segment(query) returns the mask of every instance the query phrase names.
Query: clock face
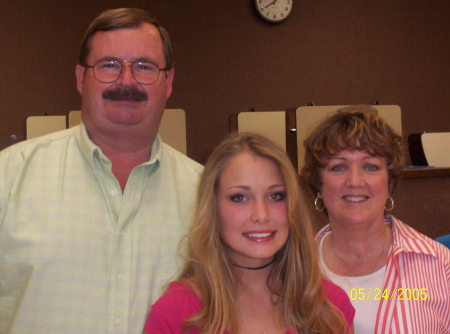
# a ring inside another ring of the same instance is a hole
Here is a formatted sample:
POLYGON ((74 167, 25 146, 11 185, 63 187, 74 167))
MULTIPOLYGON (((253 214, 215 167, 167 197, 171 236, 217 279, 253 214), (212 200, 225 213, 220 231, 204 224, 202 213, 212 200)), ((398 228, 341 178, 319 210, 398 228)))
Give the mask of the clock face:
POLYGON ((265 20, 269 22, 276 23, 284 21, 288 17, 292 10, 293 0, 255 0, 255 4, 257 13, 265 20))

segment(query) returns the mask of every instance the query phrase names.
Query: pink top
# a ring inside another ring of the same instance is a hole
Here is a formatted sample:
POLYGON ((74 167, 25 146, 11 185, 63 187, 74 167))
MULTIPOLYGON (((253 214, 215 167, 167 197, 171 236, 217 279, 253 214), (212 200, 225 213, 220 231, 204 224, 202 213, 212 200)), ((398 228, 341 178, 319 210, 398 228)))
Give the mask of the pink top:
MULTIPOLYGON (((169 287, 167 292, 153 305, 144 328, 144 331, 149 334, 170 334, 168 333, 178 334, 183 333, 182 326, 184 320, 194 315, 202 308, 203 304, 186 280, 180 283, 176 282, 172 282, 169 287)), ((355 312, 346 293, 340 287, 329 281, 323 278, 322 283, 325 295, 343 314, 350 327, 352 325, 355 312)), ((194 330, 189 333, 194 334, 199 331, 194 330)), ((289 329, 286 334, 291 334, 289 329)))

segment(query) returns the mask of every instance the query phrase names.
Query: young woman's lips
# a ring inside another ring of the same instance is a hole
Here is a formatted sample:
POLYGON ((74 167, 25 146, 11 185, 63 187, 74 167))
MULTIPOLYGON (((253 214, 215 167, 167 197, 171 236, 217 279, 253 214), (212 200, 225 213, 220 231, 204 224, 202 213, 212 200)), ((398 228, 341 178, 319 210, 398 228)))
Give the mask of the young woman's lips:
POLYGON ((244 237, 251 241, 258 242, 263 242, 272 240, 275 237, 276 231, 249 231, 249 232, 242 233, 244 237))

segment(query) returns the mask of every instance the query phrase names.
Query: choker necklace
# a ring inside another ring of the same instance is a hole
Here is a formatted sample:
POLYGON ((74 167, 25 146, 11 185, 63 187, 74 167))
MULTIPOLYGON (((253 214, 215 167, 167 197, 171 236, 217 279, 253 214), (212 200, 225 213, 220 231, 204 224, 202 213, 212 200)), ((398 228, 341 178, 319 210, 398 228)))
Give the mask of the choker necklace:
POLYGON ((252 270, 258 270, 263 269, 267 267, 275 262, 275 257, 273 260, 266 264, 262 266, 258 267, 249 267, 243 266, 236 264, 231 264, 234 266, 245 269, 252 270))

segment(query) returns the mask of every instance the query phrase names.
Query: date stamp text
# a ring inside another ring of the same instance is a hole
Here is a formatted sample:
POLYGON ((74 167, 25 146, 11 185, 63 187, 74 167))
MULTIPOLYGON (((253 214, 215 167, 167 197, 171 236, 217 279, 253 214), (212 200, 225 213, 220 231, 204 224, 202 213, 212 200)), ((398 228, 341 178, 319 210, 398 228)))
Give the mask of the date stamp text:
POLYGON ((427 300, 428 296, 426 288, 420 289, 416 288, 412 289, 408 288, 396 288, 391 291, 388 289, 373 288, 369 289, 361 288, 359 289, 354 288, 350 290, 350 300, 369 300, 373 299, 378 301, 382 299, 389 300, 427 300))

